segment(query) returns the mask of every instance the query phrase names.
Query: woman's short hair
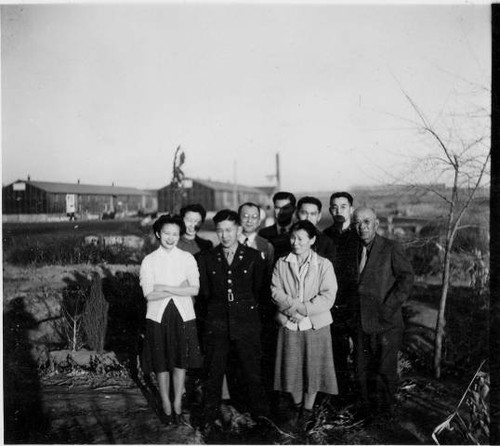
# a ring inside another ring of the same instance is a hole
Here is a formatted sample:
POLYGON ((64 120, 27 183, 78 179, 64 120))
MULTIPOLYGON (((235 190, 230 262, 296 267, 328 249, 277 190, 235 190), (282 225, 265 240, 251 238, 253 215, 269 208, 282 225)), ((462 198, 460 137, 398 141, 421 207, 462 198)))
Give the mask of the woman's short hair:
POLYGON ((173 215, 168 214, 160 216, 154 223, 153 226, 153 231, 157 239, 159 239, 158 235, 165 224, 173 224, 178 226, 180 230, 180 235, 182 235, 186 232, 186 228, 183 219, 180 215, 173 215))
POLYGON ((189 212, 199 213, 203 222, 205 221, 206 215, 206 211, 204 207, 200 204, 190 204, 185 206, 180 209, 180 215, 183 219, 188 211, 189 212))
POLYGON ((318 232, 314 224, 307 220, 302 220, 295 223, 294 223, 290 229, 290 233, 296 232, 296 231, 300 230, 304 230, 308 235, 310 239, 317 236, 318 232))

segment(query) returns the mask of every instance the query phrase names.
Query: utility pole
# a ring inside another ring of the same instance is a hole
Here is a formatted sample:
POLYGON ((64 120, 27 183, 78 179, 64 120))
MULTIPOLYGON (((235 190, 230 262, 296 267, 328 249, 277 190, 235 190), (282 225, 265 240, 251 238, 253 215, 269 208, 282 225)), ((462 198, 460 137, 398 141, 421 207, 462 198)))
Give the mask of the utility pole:
POLYGON ((237 176, 237 162, 235 158, 233 161, 233 207, 236 207, 238 203, 238 195, 237 176))
POLYGON ((276 155, 276 187, 278 191, 281 190, 281 186, 280 167, 280 159, 279 152, 277 152, 276 155))

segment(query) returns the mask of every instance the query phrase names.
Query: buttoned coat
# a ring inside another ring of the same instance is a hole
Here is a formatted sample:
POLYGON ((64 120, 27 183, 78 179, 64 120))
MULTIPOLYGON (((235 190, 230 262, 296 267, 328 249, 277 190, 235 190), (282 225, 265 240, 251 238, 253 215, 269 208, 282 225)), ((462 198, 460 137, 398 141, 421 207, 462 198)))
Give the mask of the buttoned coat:
POLYGON ((276 223, 270 226, 266 227, 259 230, 258 235, 262 237, 271 243, 274 249, 274 261, 276 262, 278 258, 289 253, 291 251, 290 236, 288 233, 282 234, 279 233, 277 224, 276 223))
POLYGON ((205 335, 227 335, 232 339, 240 339, 260 333, 260 321, 258 307, 260 300, 264 295, 264 290, 266 270, 266 262, 260 252, 254 249, 238 243, 231 265, 228 264, 221 245, 202 253, 198 259, 198 263, 200 274, 200 298, 204 300, 206 308, 205 335))
MULTIPOLYGON (((331 309, 334 303, 337 289, 337 283, 332 263, 312 251, 310 264, 304 280, 304 294, 303 298, 307 313, 314 329, 319 329, 332 323, 331 309)), ((298 291, 299 283, 298 279, 292 270, 292 265, 285 256, 277 260, 273 273, 271 290, 273 299, 278 309, 276 319, 280 325, 285 325, 289 317, 295 313, 300 302, 298 298, 298 291)))
POLYGON ((378 235, 376 235, 366 264, 359 278, 358 290, 361 328, 367 334, 379 333, 395 327, 403 327, 403 321, 401 307, 408 298, 413 284, 414 276, 412 266, 404 254, 402 246, 397 242, 378 235))

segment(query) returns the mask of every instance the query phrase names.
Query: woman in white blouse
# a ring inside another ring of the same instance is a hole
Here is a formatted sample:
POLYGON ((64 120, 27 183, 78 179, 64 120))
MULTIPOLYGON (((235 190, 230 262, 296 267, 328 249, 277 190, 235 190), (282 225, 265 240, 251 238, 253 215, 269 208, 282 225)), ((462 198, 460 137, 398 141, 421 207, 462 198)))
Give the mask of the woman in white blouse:
POLYGON ((140 270, 140 282, 147 304, 145 344, 143 350, 143 373, 156 372, 163 408, 168 423, 173 422, 177 423, 184 422, 182 411, 182 397, 185 385, 186 369, 202 367, 202 358, 198 341, 192 296, 197 296, 199 289, 199 274, 196 261, 190 253, 180 250, 177 246, 180 236, 186 231, 182 217, 165 215, 157 219, 153 226, 153 231, 160 244, 159 248, 144 258, 140 270), (170 383, 172 377, 174 400, 170 401, 170 383))

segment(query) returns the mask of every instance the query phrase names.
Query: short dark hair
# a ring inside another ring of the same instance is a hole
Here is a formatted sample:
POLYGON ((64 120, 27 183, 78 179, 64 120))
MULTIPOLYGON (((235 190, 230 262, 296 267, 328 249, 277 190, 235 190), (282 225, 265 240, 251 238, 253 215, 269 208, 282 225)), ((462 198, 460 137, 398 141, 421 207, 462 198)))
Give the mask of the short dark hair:
POLYGON ((343 191, 342 192, 338 192, 334 193, 330 196, 330 207, 332 201, 337 198, 346 198, 349 202, 352 207, 353 203, 353 199, 352 195, 347 192, 343 191))
POLYGON ((300 198, 297 204, 297 210, 301 210, 300 209, 303 204, 312 204, 317 206, 319 213, 321 213, 322 208, 322 204, 320 200, 318 198, 310 196, 307 196, 300 198))
POLYGON ((178 226, 180 230, 180 235, 182 235, 186 232, 186 228, 183 219, 180 215, 173 215, 168 214, 160 216, 154 223, 153 226, 153 231, 156 238, 159 239, 158 235, 165 224, 173 224, 178 226))
POLYGON ((300 220, 293 224, 290 229, 290 233, 297 232, 295 231, 301 230, 305 230, 308 235, 310 239, 318 235, 318 231, 315 226, 315 225, 308 220, 300 220))
POLYGON ((213 218, 213 221, 216 226, 218 223, 226 220, 231 221, 238 225, 240 225, 240 221, 238 213, 232 210, 227 209, 223 209, 223 210, 217 212, 213 218))
POLYGON ((294 195, 289 192, 281 191, 276 193, 275 193, 273 197, 273 203, 274 203, 278 200, 289 200, 292 206, 295 208, 296 203, 296 199, 294 195))
POLYGON ((239 206, 238 210, 237 212, 239 216, 241 212, 241 211, 244 206, 248 206, 255 207, 258 209, 259 213, 259 218, 260 216, 261 209, 259 205, 253 202, 245 202, 239 206))
POLYGON ((205 221, 206 215, 206 211, 204 207, 200 204, 190 204, 185 206, 180 209, 180 215, 183 219, 184 218, 187 212, 192 212, 199 213, 203 222, 205 221))

